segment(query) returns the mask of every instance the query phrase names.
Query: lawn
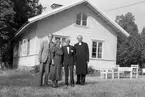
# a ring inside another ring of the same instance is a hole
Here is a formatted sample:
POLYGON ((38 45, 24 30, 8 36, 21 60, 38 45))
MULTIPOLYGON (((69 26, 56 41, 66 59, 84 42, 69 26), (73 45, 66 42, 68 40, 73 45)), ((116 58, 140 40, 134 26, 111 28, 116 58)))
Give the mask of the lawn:
POLYGON ((63 81, 59 83, 59 87, 58 88, 46 87, 39 87, 37 83, 38 79, 36 75, 31 73, 26 73, 18 71, 7 71, 3 73, 2 71, 0 74, 0 97, 145 97, 145 77, 141 75, 139 79, 118 79, 110 80, 112 79, 104 80, 102 78, 102 80, 98 77, 92 76, 94 77, 88 76, 87 77, 87 84, 84 86, 80 86, 76 85, 75 87, 68 87, 64 86, 64 82, 63 81))

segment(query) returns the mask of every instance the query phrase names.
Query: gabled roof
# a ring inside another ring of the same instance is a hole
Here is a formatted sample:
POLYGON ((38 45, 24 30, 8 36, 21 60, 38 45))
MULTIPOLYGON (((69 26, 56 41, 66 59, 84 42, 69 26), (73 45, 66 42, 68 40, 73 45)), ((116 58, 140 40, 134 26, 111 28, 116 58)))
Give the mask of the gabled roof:
POLYGON ((29 19, 28 20, 28 21, 25 25, 21 27, 17 33, 14 35, 17 36, 19 34, 27 27, 31 24, 35 22, 43 19, 52 15, 56 14, 65 10, 73 7, 80 4, 85 3, 86 3, 91 6, 91 7, 97 14, 98 12, 100 17, 101 16, 106 22, 107 20, 107 23, 111 25, 113 28, 117 29, 118 32, 126 36, 127 37, 129 37, 130 36, 128 32, 127 32, 113 20, 108 17, 106 16, 108 15, 106 15, 99 9, 94 6, 96 5, 94 5, 90 2, 87 0, 80 0, 72 4, 64 6, 62 6, 49 12, 43 13, 37 16, 33 17, 29 19))

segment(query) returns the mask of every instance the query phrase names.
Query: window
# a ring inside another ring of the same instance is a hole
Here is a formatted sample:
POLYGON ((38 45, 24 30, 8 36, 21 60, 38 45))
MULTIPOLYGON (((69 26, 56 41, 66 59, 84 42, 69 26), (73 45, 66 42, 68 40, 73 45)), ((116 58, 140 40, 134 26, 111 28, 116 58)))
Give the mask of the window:
POLYGON ((27 50, 28 52, 28 39, 23 39, 22 48, 22 56, 26 56, 28 54, 27 50))
POLYGON ((21 56, 27 56, 29 54, 30 50, 29 51, 30 47, 30 44, 28 39, 24 39, 21 41, 19 41, 19 52, 18 54, 19 58, 21 56))
POLYGON ((92 58, 102 58, 102 50, 103 42, 99 41, 92 41, 92 58))
POLYGON ((13 53, 13 57, 18 57, 19 55, 18 56, 19 50, 19 43, 15 43, 14 46, 13 53))
POLYGON ((59 39, 61 42, 61 46, 64 46, 65 44, 65 39, 69 37, 63 36, 54 36, 56 41, 56 39, 59 39))
POLYGON ((78 13, 76 17, 76 24, 79 25, 83 26, 87 26, 87 15, 86 15, 83 13, 78 13))
POLYGON ((30 45, 30 40, 28 40, 28 44, 26 45, 28 45, 27 50, 27 55, 30 55, 30 48, 31 50, 30 45))

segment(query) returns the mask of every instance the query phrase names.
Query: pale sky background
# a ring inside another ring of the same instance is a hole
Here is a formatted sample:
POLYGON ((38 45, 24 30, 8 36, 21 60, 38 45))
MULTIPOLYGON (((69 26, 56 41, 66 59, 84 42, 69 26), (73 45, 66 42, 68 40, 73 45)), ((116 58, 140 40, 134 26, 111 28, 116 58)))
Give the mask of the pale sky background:
MULTIPOLYGON (((91 2, 104 12, 107 15, 114 20, 115 20, 116 16, 119 15, 126 14, 127 12, 131 12, 135 17, 135 21, 138 26, 139 30, 140 33, 145 25, 145 2, 141 4, 134 5, 132 6, 119 9, 106 12, 105 11, 108 10, 113 9, 117 7, 123 6, 135 3, 143 1, 145 1, 145 0, 88 0, 91 2)), ((40 0, 40 3, 45 7, 46 5, 47 9, 51 4, 56 3, 64 5, 70 4, 77 1, 78 0, 40 0)))

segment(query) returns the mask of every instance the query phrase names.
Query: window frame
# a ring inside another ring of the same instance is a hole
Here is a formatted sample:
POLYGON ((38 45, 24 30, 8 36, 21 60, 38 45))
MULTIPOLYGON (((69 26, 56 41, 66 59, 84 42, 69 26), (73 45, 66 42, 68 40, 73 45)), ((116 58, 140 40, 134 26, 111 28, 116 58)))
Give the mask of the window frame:
POLYGON ((103 49, 104 43, 106 41, 100 40, 98 40, 92 39, 92 43, 91 41, 92 45, 91 50, 91 58, 94 59, 103 59, 104 57, 103 58, 104 52, 104 47, 103 49), (93 42, 96 42, 96 57, 93 57, 93 42), (102 44, 101 48, 102 47, 101 51, 102 49, 101 53, 102 51, 101 56, 101 58, 99 58, 99 43, 103 43, 102 44))
POLYGON ((58 35, 54 35, 54 40, 56 37, 60 38, 61 44, 61 48, 63 46, 62 41, 63 43, 63 38, 66 38, 64 39, 69 38, 71 37, 69 36, 58 35))
POLYGON ((27 56, 28 54, 28 39, 23 39, 22 42, 22 53, 21 51, 22 55, 20 56, 27 56))
POLYGON ((88 27, 88 15, 87 14, 83 12, 80 12, 76 14, 75 19, 75 25, 77 26, 84 27, 88 27), (77 18, 80 13, 81 18, 80 19, 80 20, 77 19, 79 18, 77 18), (76 21, 80 21, 80 25, 76 23, 78 22, 76 21), (83 25, 83 22, 85 21, 86 25, 83 25), (85 19, 84 21, 84 16, 86 16, 86 21, 85 19))
POLYGON ((19 41, 18 53, 18 57, 21 57, 22 55, 22 40, 19 41))

